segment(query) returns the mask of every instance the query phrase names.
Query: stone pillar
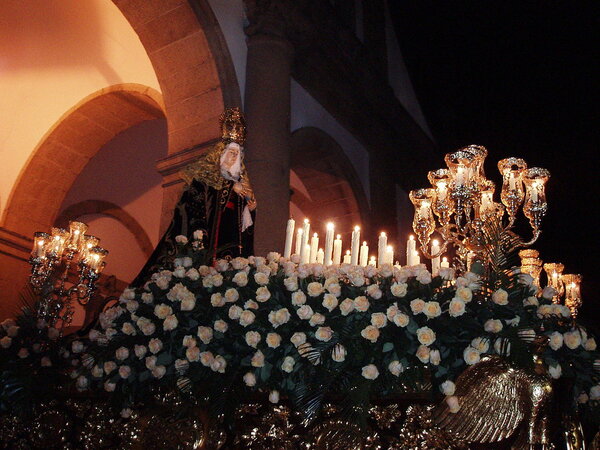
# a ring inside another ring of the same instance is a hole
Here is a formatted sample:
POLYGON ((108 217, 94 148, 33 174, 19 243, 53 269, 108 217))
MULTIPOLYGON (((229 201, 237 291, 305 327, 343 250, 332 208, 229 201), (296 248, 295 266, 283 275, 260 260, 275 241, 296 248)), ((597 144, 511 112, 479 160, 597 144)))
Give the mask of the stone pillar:
POLYGON ((265 257, 268 251, 283 252, 286 222, 289 217, 291 136, 290 129, 290 85, 293 48, 290 42, 282 35, 267 32, 261 27, 248 36, 248 43, 245 95, 245 115, 247 124, 246 163, 257 201, 254 243, 254 254, 265 257))

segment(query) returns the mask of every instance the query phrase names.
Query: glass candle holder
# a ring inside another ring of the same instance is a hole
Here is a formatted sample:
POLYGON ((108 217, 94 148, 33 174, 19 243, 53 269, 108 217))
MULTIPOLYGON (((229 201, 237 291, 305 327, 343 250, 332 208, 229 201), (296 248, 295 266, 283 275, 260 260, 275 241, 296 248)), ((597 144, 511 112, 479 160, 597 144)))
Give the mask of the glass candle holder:
POLYGON ((66 245, 70 235, 69 231, 63 228, 51 228, 51 240, 48 245, 48 252, 59 258, 61 257, 66 245))
POLYGON ((104 260, 108 253, 108 250, 96 246, 96 247, 91 248, 85 260, 85 264, 93 271, 99 275, 104 267, 104 260))
POLYGON ((51 238, 49 234, 44 232, 35 232, 34 234, 33 245, 31 255, 34 258, 42 258, 46 256, 46 249, 51 238))
POLYGON ((527 164, 523 159, 511 157, 498 161, 498 168, 502 176, 503 183, 501 193, 501 200, 507 209, 511 223, 514 222, 518 210, 523 201, 525 196, 522 179, 522 174, 527 168, 527 164))
POLYGON ((455 152, 446 154, 445 156, 445 160, 451 175, 455 188, 461 188, 459 187, 469 186, 477 174, 479 158, 475 153, 461 149, 455 152))
POLYGON ((545 215, 547 211, 547 204, 545 190, 545 185, 550 177, 549 171, 545 169, 536 167, 525 170, 522 175, 522 178, 526 188, 526 194, 523 209, 525 216, 529 219, 531 224, 534 229, 538 229, 542 219, 545 215))
POLYGON ((479 216, 483 218, 495 213, 496 209, 496 205, 493 199, 494 194, 495 190, 495 185, 492 181, 488 180, 481 180, 480 185, 479 216))
POLYGON ((546 273, 548 281, 548 286, 554 288, 557 293, 553 298, 552 301, 557 304, 560 303, 560 299, 564 292, 564 285, 561 278, 564 269, 564 265, 560 263, 547 263, 543 265, 543 267, 546 273))
POLYGON ((100 239, 92 235, 84 235, 80 249, 80 259, 85 260, 89 253, 92 248, 98 246, 100 239))
POLYGON ((409 195, 411 201, 415 207, 415 211, 413 223, 413 229, 417 235, 422 246, 423 245, 427 245, 431 235, 435 230, 435 220, 432 209, 432 206, 435 199, 435 190, 431 188, 426 189, 420 189, 411 191, 409 195))
POLYGON ((475 169, 474 174, 477 180, 478 181, 486 179, 484 169, 484 163, 488 153, 487 149, 483 146, 477 145, 470 145, 459 150, 473 154, 475 161, 475 169))
POLYGON ((531 275, 533 279, 533 282, 537 289, 540 290, 540 277, 542 269, 542 262, 539 258, 539 251, 532 249, 527 249, 519 251, 519 256, 521 259, 521 272, 531 275))
POLYGON ((438 216, 441 225, 444 226, 449 223, 451 216, 454 211, 452 202, 449 193, 451 178, 450 173, 448 169, 438 169, 438 170, 428 172, 428 179, 435 191, 435 197, 432 208, 434 213, 438 216))
POLYGON ((565 293, 565 305, 571 310, 571 314, 574 319, 578 316, 578 310, 581 306, 582 302, 580 290, 580 286, 582 278, 582 276, 578 274, 564 274, 561 278, 564 285, 565 293))
POLYGON ((83 242, 83 238, 88 227, 85 223, 81 222, 73 221, 69 221, 69 231, 70 235, 67 244, 68 248, 73 251, 80 251, 83 242))

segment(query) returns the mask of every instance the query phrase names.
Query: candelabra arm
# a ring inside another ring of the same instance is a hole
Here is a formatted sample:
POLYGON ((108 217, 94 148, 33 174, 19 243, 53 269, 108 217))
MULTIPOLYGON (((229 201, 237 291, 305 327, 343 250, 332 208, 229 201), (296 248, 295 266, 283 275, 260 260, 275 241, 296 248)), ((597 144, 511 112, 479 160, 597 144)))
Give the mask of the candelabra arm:
POLYGON ((424 256, 429 259, 437 258, 439 257, 446 252, 448 245, 451 241, 445 239, 439 251, 434 254, 432 254, 427 250, 427 246, 422 243, 420 243, 420 249, 424 256))
POLYGON ((541 229, 537 228, 535 230, 534 228, 533 236, 531 240, 522 244, 523 247, 528 247, 532 245, 537 241, 540 236, 542 232, 541 229))

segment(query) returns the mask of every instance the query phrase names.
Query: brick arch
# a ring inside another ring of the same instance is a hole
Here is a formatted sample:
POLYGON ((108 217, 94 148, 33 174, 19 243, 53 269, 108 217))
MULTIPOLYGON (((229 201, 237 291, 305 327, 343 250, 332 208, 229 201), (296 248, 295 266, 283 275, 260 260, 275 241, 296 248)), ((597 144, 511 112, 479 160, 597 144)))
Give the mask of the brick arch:
POLYGON ((325 132, 317 128, 311 127, 304 127, 293 132, 291 139, 291 168, 301 180, 308 193, 310 198, 292 189, 292 201, 310 218, 315 230, 324 230, 326 221, 331 220, 336 223, 336 227, 347 239, 355 224, 361 224, 368 230, 369 225, 368 216, 369 207, 366 196, 354 167, 337 142, 325 132))
POLYGON ((118 221, 130 231, 147 259, 151 256, 154 247, 147 233, 137 220, 121 207, 111 202, 100 200, 86 200, 71 205, 63 210, 57 218, 54 225, 59 227, 68 228, 68 224, 70 220, 77 220, 78 218, 86 215, 97 214, 111 217, 118 221))
POLYGON ((121 132, 144 121, 160 118, 164 118, 162 97, 160 93, 148 87, 136 84, 120 84, 103 89, 88 96, 64 114, 42 139, 21 172, 11 193, 3 219, 3 227, 12 230, 18 230, 22 235, 29 236, 35 231, 48 229, 52 226, 67 193, 75 180, 87 163, 104 145, 121 132))
POLYGON ((207 0, 112 0, 138 35, 154 68, 163 95, 168 126, 170 155, 193 147, 219 137, 219 117, 225 107, 241 106, 240 93, 230 54, 216 18, 207 0))

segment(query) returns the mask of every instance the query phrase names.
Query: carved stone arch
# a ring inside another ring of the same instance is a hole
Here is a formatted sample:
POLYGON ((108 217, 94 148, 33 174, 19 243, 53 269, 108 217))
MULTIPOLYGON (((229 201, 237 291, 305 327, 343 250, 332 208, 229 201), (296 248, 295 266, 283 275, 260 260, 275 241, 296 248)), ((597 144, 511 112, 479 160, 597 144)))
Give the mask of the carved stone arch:
POLYGON ((336 227, 347 240, 355 224, 363 224, 363 229, 369 227, 368 215, 369 207, 365 193, 358 175, 351 162, 341 147, 332 137, 322 130, 314 127, 304 127, 293 131, 291 139, 291 169, 300 179, 309 196, 303 194, 293 187, 291 201, 297 205, 311 220, 312 227, 318 232, 323 232, 326 222, 330 220, 336 223, 336 227))
POLYGON ((87 215, 96 214, 112 217, 123 225, 133 236, 146 258, 149 258, 153 251, 154 247, 147 233, 137 220, 129 213, 119 206, 111 202, 100 200, 85 200, 69 206, 62 211, 55 221, 55 225, 60 227, 67 228, 69 220, 76 220, 80 217, 87 215))
POLYGON ((64 114, 42 139, 21 172, 10 196, 3 220, 3 227, 12 230, 17 230, 21 235, 30 236, 36 231, 49 229, 54 222, 64 198, 75 180, 90 159, 108 142, 123 131, 146 120, 164 118, 161 94, 148 87, 136 84, 123 84, 109 87, 96 92, 88 96, 64 114))

